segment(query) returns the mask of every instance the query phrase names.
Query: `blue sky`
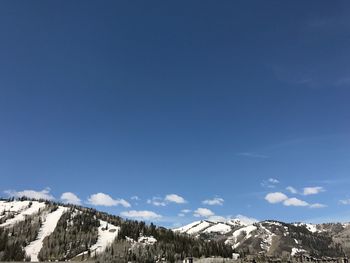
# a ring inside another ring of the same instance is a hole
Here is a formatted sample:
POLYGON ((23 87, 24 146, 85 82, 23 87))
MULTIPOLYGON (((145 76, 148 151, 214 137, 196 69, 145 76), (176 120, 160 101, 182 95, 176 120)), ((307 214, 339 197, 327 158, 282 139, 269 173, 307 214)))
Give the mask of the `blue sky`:
POLYGON ((205 218, 230 217, 239 214, 260 219, 276 219, 286 221, 350 221, 350 21, 348 1, 199 1, 103 1, 39 1, 33 2, 3 1, 0 7, 0 191, 4 197, 26 195, 60 200, 62 194, 64 200, 139 219, 148 219, 166 226, 174 226, 205 218))

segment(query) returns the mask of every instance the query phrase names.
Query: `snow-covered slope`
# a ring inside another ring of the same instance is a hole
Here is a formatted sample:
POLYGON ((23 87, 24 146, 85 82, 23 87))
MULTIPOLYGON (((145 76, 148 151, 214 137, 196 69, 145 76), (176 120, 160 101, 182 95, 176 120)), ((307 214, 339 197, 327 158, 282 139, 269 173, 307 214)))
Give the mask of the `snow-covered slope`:
POLYGON ((252 224, 255 220, 245 217, 241 216, 236 218, 228 220, 224 222, 217 222, 208 220, 196 221, 194 222, 179 228, 174 229, 174 231, 193 235, 200 235, 201 233, 205 233, 209 234, 211 233, 216 234, 214 233, 221 234, 226 234, 236 229, 252 224))
POLYGON ((25 249, 26 254, 31 257, 31 261, 37 262, 38 260, 38 255, 43 245, 43 240, 48 236, 55 230, 57 223, 61 217, 63 213, 68 209, 64 207, 57 207, 59 208, 55 211, 46 215, 44 218, 44 221, 42 227, 39 232, 38 237, 35 241, 31 242, 25 249))
POLYGON ((105 221, 101 220, 100 221, 100 226, 98 229, 98 238, 97 243, 93 245, 90 249, 90 251, 96 251, 96 253, 100 253, 104 251, 108 245, 110 245, 114 240, 117 236, 120 229, 119 227, 110 224, 105 221))
POLYGON ((45 203, 36 201, 14 201, 8 202, 4 201, 0 201, 0 219, 4 219, 8 217, 10 218, 6 219, 4 223, 0 224, 0 227, 5 227, 10 226, 18 222, 23 221, 25 220, 26 216, 33 215, 39 212, 39 210, 45 207, 45 203), (10 217, 8 216, 11 215, 10 217))
POLYGON ((341 241, 346 245, 349 240, 345 238, 350 232, 350 226, 347 224, 323 224, 319 225, 300 223, 291 224, 275 221, 264 221, 258 222, 254 220, 241 220, 236 218, 224 222, 198 221, 176 229, 174 231, 193 235, 197 237, 209 238, 216 240, 224 240, 226 244, 231 245, 235 251, 245 251, 249 248, 249 252, 254 254, 262 252, 268 255, 273 255, 285 253, 286 254, 294 255, 298 252, 308 251, 310 253, 315 253, 314 243, 316 243, 320 250, 319 253, 322 254, 324 250, 328 250, 335 254, 339 252, 334 242, 341 241))
POLYGON ((100 225, 98 229, 98 239, 96 243, 92 246, 90 247, 88 251, 85 251, 76 256, 78 257, 83 255, 87 255, 89 252, 94 254, 98 254, 103 252, 115 239, 117 237, 120 230, 120 227, 115 226, 105 221, 99 219, 100 225))

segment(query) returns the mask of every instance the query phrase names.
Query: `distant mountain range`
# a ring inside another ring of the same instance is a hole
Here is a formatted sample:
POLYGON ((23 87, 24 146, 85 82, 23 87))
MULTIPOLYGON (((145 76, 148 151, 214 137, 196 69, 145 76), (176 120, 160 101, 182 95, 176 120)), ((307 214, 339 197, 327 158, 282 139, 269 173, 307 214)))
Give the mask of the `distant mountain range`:
POLYGON ((55 261, 96 259, 101 262, 119 262, 123 259, 133 262, 153 262, 157 260, 166 260, 170 262, 180 261, 188 256, 201 257, 231 257, 233 253, 238 253, 242 256, 253 255, 261 255, 286 259, 301 253, 309 254, 316 257, 339 257, 350 254, 350 224, 342 224, 338 223, 322 224, 285 223, 276 221, 265 221, 259 222, 242 217, 221 222, 215 222, 207 220, 197 221, 185 226, 175 229, 168 229, 151 224, 125 219, 89 208, 71 205, 66 205, 43 200, 30 200, 26 199, 12 200, 0 200, 0 261, 55 261))
POLYGON ((244 254, 263 254, 273 257, 287 257, 294 256, 298 253, 307 253, 311 255, 320 257, 324 256, 335 257, 350 255, 350 223, 344 223, 311 224, 301 223, 285 223, 271 220, 255 222, 238 219, 233 219, 223 222, 214 222, 206 220, 198 221, 173 230, 180 233, 185 233, 200 238, 214 240, 220 240, 233 247, 235 251, 244 254))

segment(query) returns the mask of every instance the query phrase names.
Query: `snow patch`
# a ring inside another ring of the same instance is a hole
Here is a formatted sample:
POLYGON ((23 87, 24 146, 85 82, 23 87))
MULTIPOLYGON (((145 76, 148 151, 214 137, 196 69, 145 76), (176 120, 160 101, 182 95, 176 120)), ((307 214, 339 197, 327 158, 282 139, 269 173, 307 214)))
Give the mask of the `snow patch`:
POLYGON ((98 221, 100 221, 100 225, 98 229, 98 239, 96 243, 90 249, 90 251, 94 251, 98 254, 104 252, 107 246, 108 247, 114 241, 117 236, 120 229, 120 227, 115 226, 105 221, 101 220, 98 221))
POLYGON ((231 226, 228 225, 223 223, 218 223, 214 225, 207 228, 204 232, 207 233, 216 233, 225 234, 231 231, 231 226))
POLYGON ((291 256, 294 256, 299 253, 303 253, 308 252, 306 250, 298 248, 292 248, 291 256))
POLYGON ((230 237, 224 242, 233 245, 233 248, 237 248, 241 242, 242 241, 237 242, 239 241, 237 240, 240 235, 245 234, 243 240, 249 239, 251 237, 251 233, 257 229, 257 227, 253 225, 250 225, 239 229, 234 232, 233 231, 232 237, 230 237))
POLYGON ((152 236, 148 236, 150 237, 144 236, 140 236, 138 239, 138 243, 141 243, 147 245, 152 245, 156 243, 158 241, 152 236))
POLYGON ((264 232, 264 237, 260 245, 260 247, 264 250, 268 252, 270 249, 272 243, 273 237, 276 235, 273 233, 268 229, 261 224, 260 225, 261 227, 264 232))
POLYGON ((64 212, 69 209, 62 207, 58 207, 58 209, 51 213, 47 214, 44 222, 43 225, 39 231, 39 233, 37 239, 29 244, 25 249, 26 254, 31 257, 31 261, 33 261, 37 262, 38 260, 38 255, 43 245, 43 240, 52 233, 55 229, 59 220, 64 212))
POLYGON ((0 227, 4 227, 13 225, 18 222, 23 221, 24 221, 27 216, 32 215, 39 212, 39 210, 45 207, 45 203, 41 202, 33 201, 15 201, 11 202, 1 201, 0 205, 0 209, 1 213, 7 213, 7 212, 16 214, 13 218, 7 219, 4 223, 0 225, 0 227))
POLYGON ((317 225, 305 223, 296 223, 293 225, 298 226, 305 226, 309 231, 313 233, 317 232, 321 232, 317 229, 317 225))

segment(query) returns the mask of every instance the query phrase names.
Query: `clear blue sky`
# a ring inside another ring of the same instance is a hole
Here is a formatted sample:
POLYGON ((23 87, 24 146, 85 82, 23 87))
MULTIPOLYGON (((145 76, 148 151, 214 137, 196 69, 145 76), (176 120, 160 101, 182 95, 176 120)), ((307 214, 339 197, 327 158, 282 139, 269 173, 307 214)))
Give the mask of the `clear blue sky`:
POLYGON ((309 221, 350 220, 350 1, 199 1, 2 1, 0 6, 0 174, 2 195, 22 195, 24 190, 33 190, 32 195, 43 194, 59 200, 63 192, 73 192, 83 203, 112 213, 151 219, 163 225, 172 226, 215 215, 225 217, 241 214, 261 219, 272 218, 287 221, 309 221))

